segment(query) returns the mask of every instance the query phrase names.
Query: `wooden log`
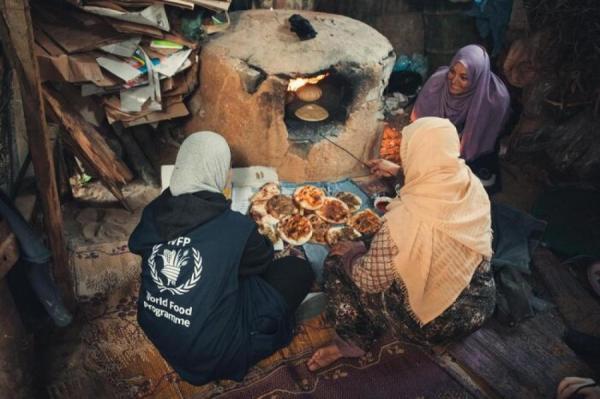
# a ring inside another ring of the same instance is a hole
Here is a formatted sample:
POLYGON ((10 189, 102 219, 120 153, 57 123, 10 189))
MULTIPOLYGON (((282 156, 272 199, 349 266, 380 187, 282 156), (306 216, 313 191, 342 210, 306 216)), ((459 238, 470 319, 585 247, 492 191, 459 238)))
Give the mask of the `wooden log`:
POLYGON ((57 120, 63 126, 66 133, 62 136, 71 149, 92 173, 96 174, 102 182, 125 207, 126 209, 130 209, 118 185, 123 184, 133 179, 133 175, 126 165, 119 159, 108 145, 101 134, 79 114, 70 107, 55 90, 47 86, 43 86, 42 91, 45 99, 57 120))
POLYGON ((131 166, 142 180, 147 184, 156 187, 160 185, 156 171, 155 171, 142 150, 132 135, 132 131, 128 129, 124 129, 120 123, 114 123, 113 128, 115 133, 120 140, 129 158, 131 166))
POLYGON ((32 24, 27 0, 0 0, 2 14, 0 18, 0 32, 4 52, 19 77, 24 108, 28 111, 26 122, 29 143, 35 144, 30 146, 30 150, 36 178, 37 187, 40 194, 44 216, 44 222, 53 258, 54 274, 58 284, 63 292, 65 303, 69 306, 73 304, 72 286, 68 266, 68 256, 65 243, 62 213, 55 179, 53 158, 46 125, 44 104, 42 99, 37 58, 34 52, 32 24))
POLYGON ((100 177, 112 182, 124 184, 133 179, 133 176, 129 169, 116 155, 112 150, 102 135, 97 131, 95 127, 88 122, 62 99, 61 95, 55 90, 47 86, 43 86, 42 91, 46 101, 55 116, 68 134, 63 136, 68 144, 73 147, 77 155, 81 155, 83 161, 90 163, 94 170, 98 172, 100 177))
POLYGON ((151 164, 155 172, 158 174, 160 173, 160 156, 156 142, 158 141, 158 137, 148 125, 139 125, 130 129, 136 141, 151 164))

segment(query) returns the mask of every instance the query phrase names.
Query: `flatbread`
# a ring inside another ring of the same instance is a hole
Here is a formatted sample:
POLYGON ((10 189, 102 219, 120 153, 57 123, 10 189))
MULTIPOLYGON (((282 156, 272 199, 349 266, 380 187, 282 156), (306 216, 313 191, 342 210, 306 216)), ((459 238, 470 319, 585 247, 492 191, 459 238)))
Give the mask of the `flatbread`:
POLYGON ((341 224, 346 222, 350 216, 350 211, 347 205, 342 201, 334 197, 326 197, 323 206, 318 209, 316 213, 319 217, 327 222, 334 224, 341 224))
POLYGON ((311 122, 317 122, 325 120, 329 117, 328 111, 324 108, 316 104, 308 104, 301 107, 295 111, 295 115, 300 119, 304 121, 311 122))
POLYGON ((257 201, 252 202, 249 211, 250 215, 255 222, 260 225, 266 224, 273 225, 277 224, 279 220, 271 215, 267 212, 266 203, 267 205, 268 200, 263 200, 257 201))
POLYGON ((250 202, 261 201, 266 201, 276 195, 279 195, 281 192, 279 185, 272 182, 270 182, 265 184, 251 197, 250 202))
POLYGON ((326 197, 323 190, 315 186, 310 185, 306 185, 297 188, 294 193, 293 196, 294 201, 301 207, 305 209, 312 210, 316 210, 323 206, 326 197))
POLYGON ((296 90, 296 96, 301 100, 305 102, 311 102, 316 101, 321 98, 322 94, 322 89, 318 86, 310 84, 307 84, 296 90))
POLYGON ((284 217, 297 213, 297 209, 291 197, 284 195, 279 194, 274 196, 267 201, 266 206, 266 210, 268 214, 277 219, 280 220, 284 217))
POLYGON ((334 196, 344 202, 348 207, 351 213, 353 213, 359 210, 362 204, 361 198, 355 194, 350 192, 339 192, 334 196))
POLYGON ((297 246, 301 245, 309 241, 313 232, 312 225, 306 217, 297 214, 295 215, 289 216, 280 221, 277 227, 277 231, 282 239, 292 245, 297 246))
POLYGON ((271 225, 267 225, 263 224, 264 225, 259 225, 258 230, 258 232, 262 235, 266 237, 274 244, 276 244, 280 239, 279 234, 278 234, 276 229, 271 225))
POLYGON ((329 229, 326 234, 326 242, 331 246, 337 245, 336 244, 341 241, 348 241, 355 240, 361 237, 360 233, 351 227, 347 226, 336 226, 329 229))
POLYGON ((371 209, 367 209, 353 215, 348 222, 348 225, 352 227, 358 231, 363 234, 373 234, 377 232, 381 227, 383 222, 371 209))
POLYGON ((313 229, 313 233, 310 241, 314 243, 323 244, 327 244, 326 236, 327 232, 330 228, 330 224, 324 221, 314 213, 307 216, 307 217, 311 224, 313 229))

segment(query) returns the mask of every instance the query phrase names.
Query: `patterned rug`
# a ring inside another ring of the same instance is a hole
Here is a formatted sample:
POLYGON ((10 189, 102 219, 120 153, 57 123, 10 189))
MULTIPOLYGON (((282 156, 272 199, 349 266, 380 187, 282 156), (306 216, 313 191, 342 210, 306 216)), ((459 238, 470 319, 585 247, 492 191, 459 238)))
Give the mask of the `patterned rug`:
POLYGON ((251 369, 243 382, 219 381, 197 387, 181 381, 146 338, 136 322, 137 287, 132 285, 108 296, 100 294, 88 299, 81 307, 75 323, 67 329, 58 331, 42 344, 46 349, 43 358, 47 391, 51 399, 92 398, 166 398, 188 399, 205 398, 263 398, 274 399, 294 397, 337 398, 470 398, 469 394, 442 369, 430 360, 421 350, 388 338, 362 358, 341 360, 317 373, 310 373, 304 364, 314 350, 328 342, 332 336, 333 330, 326 326, 321 316, 301 323, 298 334, 291 344, 251 369))

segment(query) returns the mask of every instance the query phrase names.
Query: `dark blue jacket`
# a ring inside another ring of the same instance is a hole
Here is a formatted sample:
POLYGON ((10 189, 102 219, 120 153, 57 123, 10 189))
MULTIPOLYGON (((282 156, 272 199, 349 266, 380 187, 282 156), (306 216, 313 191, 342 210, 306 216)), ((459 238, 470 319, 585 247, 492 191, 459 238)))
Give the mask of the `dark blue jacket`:
POLYGON ((168 191, 146 207, 141 220, 129 241, 130 250, 142 256, 141 284, 138 305, 138 323, 163 356, 184 380, 196 385, 203 384, 216 379, 228 379, 241 380, 250 366, 291 342, 293 324, 286 305, 281 295, 258 275, 240 276, 240 262, 249 238, 256 228, 255 223, 244 215, 231 211, 220 195, 219 199, 191 197, 172 197, 168 191))

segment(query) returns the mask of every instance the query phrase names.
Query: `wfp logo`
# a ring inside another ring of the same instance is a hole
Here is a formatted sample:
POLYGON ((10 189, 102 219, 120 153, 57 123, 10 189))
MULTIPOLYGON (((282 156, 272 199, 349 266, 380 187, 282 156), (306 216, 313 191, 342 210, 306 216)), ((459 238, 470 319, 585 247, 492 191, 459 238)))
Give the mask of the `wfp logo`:
POLYGON ((181 237, 167 243, 171 247, 176 247, 173 249, 163 248, 165 244, 158 244, 153 247, 152 252, 147 262, 150 270, 152 279, 157 286, 160 292, 168 292, 175 295, 181 295, 185 294, 195 287, 201 277, 202 271, 202 258, 198 250, 188 245, 191 241, 188 237, 181 237), (182 269, 191 266, 190 261, 193 261, 193 272, 187 281, 181 284, 177 285, 182 269), (162 266, 159 271, 157 264, 157 259, 162 260, 162 266), (159 273, 165 277, 166 283, 159 275, 159 273))

